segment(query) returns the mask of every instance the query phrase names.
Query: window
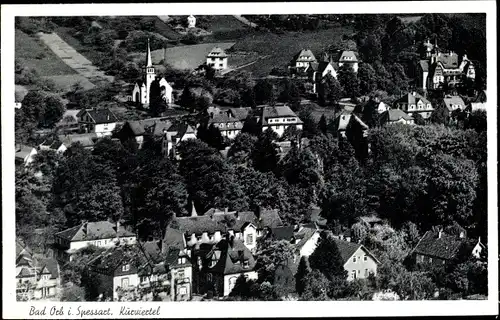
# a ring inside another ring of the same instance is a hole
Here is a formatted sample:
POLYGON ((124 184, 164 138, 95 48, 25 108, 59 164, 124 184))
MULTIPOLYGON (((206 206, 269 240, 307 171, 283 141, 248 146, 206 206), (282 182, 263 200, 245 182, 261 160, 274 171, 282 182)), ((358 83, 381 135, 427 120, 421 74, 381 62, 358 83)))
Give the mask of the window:
POLYGON ((432 259, 433 258, 429 257, 429 263, 432 263, 432 259))
POLYGON ((357 275, 356 270, 352 270, 351 274, 353 279, 356 279, 357 277, 357 275))
POLYGON ((368 277, 369 273, 368 269, 365 269, 365 274, 364 272, 365 277, 368 277))
POLYGON ((222 69, 223 65, 222 62, 220 65, 219 63, 219 67, 221 67, 222 69))
POLYGON ((253 244, 253 234, 248 234, 247 237, 247 244, 253 244))
POLYGON ((123 288, 127 288, 129 285, 129 279, 127 278, 122 278, 121 283, 121 287, 123 288))
POLYGON ((357 261, 356 257, 353 257, 352 262, 354 263, 358 262, 357 261))
POLYGON ((212 282, 212 274, 210 273, 208 274, 207 275, 207 280, 208 282, 212 282))
POLYGON ((125 272, 129 271, 130 269, 130 265, 128 264, 122 266, 122 271, 125 272))
POLYGON ((249 264, 248 260, 245 260, 243 266, 245 268, 249 268, 249 264))
POLYGON ((187 293, 187 288, 183 286, 184 287, 180 287, 179 290, 179 294, 182 295, 186 295, 187 293))
POLYGON ((368 257, 365 255, 363 258, 364 261, 368 261, 368 257))
POLYGON ((185 275, 184 270, 179 270, 177 273, 177 278, 182 279, 186 276, 185 275))

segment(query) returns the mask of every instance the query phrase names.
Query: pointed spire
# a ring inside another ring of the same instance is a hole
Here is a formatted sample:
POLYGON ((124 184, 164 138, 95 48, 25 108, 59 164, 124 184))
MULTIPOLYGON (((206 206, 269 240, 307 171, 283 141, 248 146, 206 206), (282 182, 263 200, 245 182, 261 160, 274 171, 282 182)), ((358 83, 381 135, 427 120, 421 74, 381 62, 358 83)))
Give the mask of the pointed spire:
POLYGON ((147 44, 147 56, 146 67, 152 67, 152 61, 151 57, 150 44, 149 39, 148 37, 147 44))
POLYGON ((198 216, 195 208, 194 203, 195 202, 191 201, 191 207, 192 205, 191 213, 191 217, 196 217, 198 216))

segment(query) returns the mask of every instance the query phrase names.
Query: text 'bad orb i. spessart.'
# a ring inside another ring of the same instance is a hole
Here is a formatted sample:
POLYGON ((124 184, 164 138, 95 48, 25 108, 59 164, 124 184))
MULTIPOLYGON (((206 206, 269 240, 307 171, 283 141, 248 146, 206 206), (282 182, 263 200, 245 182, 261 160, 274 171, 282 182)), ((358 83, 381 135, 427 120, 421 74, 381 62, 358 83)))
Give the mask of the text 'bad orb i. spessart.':
MULTIPOLYGON (((53 316, 62 316, 66 315, 71 316, 78 316, 82 317, 87 316, 113 316, 113 313, 111 312, 111 308, 105 308, 101 309, 97 308, 91 309, 87 309, 80 306, 76 307, 77 308, 70 307, 65 310, 62 306, 58 308, 55 306, 53 306, 47 310, 47 306, 46 306, 38 310, 35 306, 31 306, 29 314, 31 316, 44 316, 48 315, 53 316), (64 311, 67 310, 67 313, 64 311)), ((141 316, 145 316, 160 315, 160 307, 154 308, 143 309, 142 307, 138 309, 134 309, 127 307, 121 307, 119 314, 121 316, 126 315, 141 316)))

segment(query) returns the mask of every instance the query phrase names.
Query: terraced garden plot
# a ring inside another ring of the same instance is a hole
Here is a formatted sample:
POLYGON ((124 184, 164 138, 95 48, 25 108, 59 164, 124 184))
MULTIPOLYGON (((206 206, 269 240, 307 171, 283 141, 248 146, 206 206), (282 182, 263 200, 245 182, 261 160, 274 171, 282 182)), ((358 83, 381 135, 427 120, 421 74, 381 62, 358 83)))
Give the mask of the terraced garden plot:
POLYGON ((114 81, 114 77, 106 75, 105 73, 95 66, 90 61, 71 46, 55 33, 40 33, 39 36, 42 41, 59 57, 70 67, 77 72, 86 78, 91 82, 107 81, 111 82, 114 81))
POLYGON ((41 76, 46 76, 65 75, 76 74, 76 71, 70 67, 59 57, 42 42, 35 38, 30 36, 19 30, 15 30, 15 58, 21 60, 23 65, 28 68, 36 70, 41 76))

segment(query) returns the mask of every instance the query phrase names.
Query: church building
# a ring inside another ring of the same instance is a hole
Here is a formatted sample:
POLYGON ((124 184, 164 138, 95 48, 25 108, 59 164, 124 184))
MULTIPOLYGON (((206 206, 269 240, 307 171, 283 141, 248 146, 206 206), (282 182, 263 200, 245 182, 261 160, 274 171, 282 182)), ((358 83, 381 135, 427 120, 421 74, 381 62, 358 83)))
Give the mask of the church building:
POLYGON ((169 83, 163 78, 157 77, 155 69, 152 63, 150 47, 148 38, 146 65, 143 69, 143 74, 142 78, 135 83, 132 95, 129 100, 137 104, 140 104, 145 107, 148 107, 150 102, 150 94, 151 86, 153 82, 158 81, 161 93, 162 99, 169 105, 173 103, 172 93, 173 89, 169 83))

